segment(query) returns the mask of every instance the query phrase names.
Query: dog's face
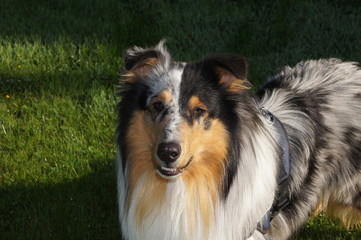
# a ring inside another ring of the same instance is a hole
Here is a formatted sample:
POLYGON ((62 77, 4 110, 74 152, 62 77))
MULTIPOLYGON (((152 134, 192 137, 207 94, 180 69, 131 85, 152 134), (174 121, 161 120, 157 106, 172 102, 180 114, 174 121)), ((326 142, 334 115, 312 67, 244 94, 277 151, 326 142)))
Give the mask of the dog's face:
POLYGON ((120 118, 124 118, 123 124, 127 124, 123 138, 125 145, 131 178, 135 179, 144 174, 155 174, 165 181, 181 177, 186 181, 194 178, 200 174, 207 178, 221 177, 223 174, 229 149, 233 121, 232 116, 234 109, 231 98, 241 93, 250 86, 246 80, 246 63, 240 56, 225 54, 214 54, 197 63, 187 63, 173 62, 161 43, 153 49, 144 49, 136 47, 128 50, 125 55, 125 67, 127 71, 125 75, 123 97, 121 105, 122 110, 120 118))

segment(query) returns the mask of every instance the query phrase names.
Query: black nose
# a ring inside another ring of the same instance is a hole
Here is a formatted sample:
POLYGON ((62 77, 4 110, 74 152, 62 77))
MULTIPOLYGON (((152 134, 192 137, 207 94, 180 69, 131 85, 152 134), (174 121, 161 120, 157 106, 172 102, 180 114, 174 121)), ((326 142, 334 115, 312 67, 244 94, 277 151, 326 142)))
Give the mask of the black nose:
POLYGON ((159 158, 163 161, 167 163, 171 163, 177 160, 179 157, 181 153, 181 148, 179 144, 173 142, 165 143, 163 142, 158 145, 157 153, 159 158))

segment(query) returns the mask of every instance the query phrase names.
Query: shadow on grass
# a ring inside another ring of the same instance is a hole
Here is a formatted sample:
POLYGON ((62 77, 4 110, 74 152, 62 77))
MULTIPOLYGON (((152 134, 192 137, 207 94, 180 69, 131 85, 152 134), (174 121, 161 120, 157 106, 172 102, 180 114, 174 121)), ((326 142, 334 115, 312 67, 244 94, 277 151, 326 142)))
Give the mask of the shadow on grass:
POLYGON ((109 87, 118 83, 122 54, 124 49, 135 44, 148 45, 158 41, 164 36, 155 28, 159 27, 154 23, 160 18, 155 11, 148 11, 149 6, 157 5, 159 3, 139 3, 135 1, 103 0, 64 0, 60 1, 52 0, 6 0, 1 3, 0 14, 0 49, 1 53, 0 62, 0 94, 9 94, 48 93, 55 95, 67 94, 78 91, 85 92, 93 85, 109 87))
POLYGON ((91 174, 75 180, 58 184, 48 185, 41 185, 32 187, 14 186, 0 187, 0 231, 1 239, 100 239, 121 239, 118 222, 116 196, 116 184, 114 166, 103 167, 91 174))
MULTIPOLYGON (((162 37, 170 38, 169 47, 175 59, 194 60, 213 51, 226 51, 239 53, 250 59, 250 78, 264 80, 277 68, 284 65, 293 64, 303 59, 315 58, 336 57, 360 61, 360 18, 358 13, 361 8, 361 4, 356 0, 340 1, 299 1, 281 0, 253 1, 249 0, 241 1, 199 1, 177 0, 164 1, 96 0, 3 0, 0 9, 0 39, 8 56, 1 56, 5 61, 0 63, 0 83, 16 85, 10 92, 20 92, 18 88, 37 93, 39 88, 54 95, 58 94, 57 88, 52 89, 50 82, 58 82, 67 91, 72 88, 77 89, 72 84, 77 82, 82 89, 96 81, 103 85, 114 84, 119 77, 118 70, 122 64, 120 60, 123 50, 133 45, 150 46, 158 42, 162 37), (21 55, 27 62, 18 61, 17 54, 21 55), (46 48, 37 49, 34 43, 46 48), (25 88, 18 81, 31 86, 25 88), (20 50, 30 53, 26 57, 20 50)), ((0 85, 0 93, 9 91, 0 85)))
POLYGON ((152 31, 154 24, 159 15, 146 10, 151 6, 157 5, 159 3, 144 3, 136 1, 102 0, 77 0, 79 1, 65 0, 60 1, 54 0, 4 0, 0 12, 0 29, 2 29, 0 35, 6 39, 9 38, 26 41, 39 40, 44 43, 50 43, 58 40, 62 38, 69 38, 75 43, 81 43, 88 39, 103 40, 110 41, 116 44, 122 44, 145 43, 149 40, 155 38, 156 31, 152 31))

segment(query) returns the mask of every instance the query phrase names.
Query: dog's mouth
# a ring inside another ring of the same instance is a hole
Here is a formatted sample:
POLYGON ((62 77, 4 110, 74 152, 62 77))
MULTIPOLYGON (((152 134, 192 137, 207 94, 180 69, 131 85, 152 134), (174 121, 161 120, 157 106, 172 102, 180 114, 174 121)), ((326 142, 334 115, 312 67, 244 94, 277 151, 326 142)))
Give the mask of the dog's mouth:
POLYGON ((173 179, 177 177, 183 173, 185 169, 189 166, 193 159, 193 157, 191 157, 185 165, 185 166, 178 168, 172 168, 161 166, 160 165, 157 169, 157 173, 162 177, 166 179, 173 179))

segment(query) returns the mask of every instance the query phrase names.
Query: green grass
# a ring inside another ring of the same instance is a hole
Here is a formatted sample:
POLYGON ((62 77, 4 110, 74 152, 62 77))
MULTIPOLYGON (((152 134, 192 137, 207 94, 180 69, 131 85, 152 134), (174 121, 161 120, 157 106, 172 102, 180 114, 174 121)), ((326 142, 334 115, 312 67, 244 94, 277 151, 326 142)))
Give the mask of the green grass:
MULTIPOLYGON (((256 86, 280 67, 287 64, 291 65, 303 59, 332 57, 361 62, 361 5, 357 0, 337 1, 246 0, 242 1, 214 0, 123 1, 118 0, 0 0, 0 9, 0 239, 120 239, 117 216, 114 161, 114 137, 116 93, 122 62, 122 51, 135 44, 143 46, 155 45, 163 36, 168 38, 168 46, 176 60, 198 60, 208 53, 216 51, 236 52, 246 57, 250 64, 249 78, 256 86)), ((299 239, 361 239, 361 230, 346 230, 336 222, 322 216, 317 218, 311 218, 304 230, 299 234, 299 239)))

